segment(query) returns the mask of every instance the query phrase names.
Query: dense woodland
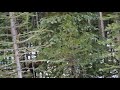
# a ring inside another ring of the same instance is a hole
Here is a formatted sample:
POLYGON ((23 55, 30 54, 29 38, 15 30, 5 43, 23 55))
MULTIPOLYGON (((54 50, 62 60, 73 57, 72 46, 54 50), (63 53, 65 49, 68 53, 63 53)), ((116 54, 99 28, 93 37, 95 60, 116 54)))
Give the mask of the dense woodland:
POLYGON ((120 78, 120 12, 0 12, 0 78, 120 78))

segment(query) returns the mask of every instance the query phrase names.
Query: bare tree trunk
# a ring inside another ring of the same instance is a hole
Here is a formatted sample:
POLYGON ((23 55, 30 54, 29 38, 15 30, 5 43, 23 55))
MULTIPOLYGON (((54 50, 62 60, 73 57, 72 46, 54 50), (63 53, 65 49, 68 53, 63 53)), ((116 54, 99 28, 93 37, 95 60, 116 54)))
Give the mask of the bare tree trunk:
POLYGON ((11 31, 13 43, 14 50, 16 63, 17 64, 18 78, 22 78, 22 74, 21 67, 19 59, 18 46, 17 47, 16 37, 17 33, 16 33, 15 20, 14 12, 9 12, 10 19, 11 27, 11 31))
POLYGON ((69 64, 69 66, 71 69, 71 74, 72 78, 78 78, 77 69, 77 64, 76 60, 72 57, 69 57, 67 60, 69 64))
POLYGON ((104 28, 104 24, 102 12, 99 12, 100 24, 99 28, 100 26, 100 31, 103 38, 105 37, 104 28))

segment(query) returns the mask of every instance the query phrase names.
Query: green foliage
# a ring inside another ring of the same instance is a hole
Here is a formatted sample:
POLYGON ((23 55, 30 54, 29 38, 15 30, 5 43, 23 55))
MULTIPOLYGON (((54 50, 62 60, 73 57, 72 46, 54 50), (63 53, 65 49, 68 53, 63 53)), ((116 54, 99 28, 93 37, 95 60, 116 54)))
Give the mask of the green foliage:
MULTIPOLYGON (((81 77, 84 78, 105 77, 103 78, 111 77, 115 74, 118 74, 119 68, 120 49, 119 42, 119 31, 120 27, 119 24, 120 24, 119 20, 120 14, 118 13, 110 12, 112 13, 103 13, 104 21, 112 21, 112 23, 109 23, 105 25, 105 32, 110 32, 110 34, 106 36, 108 37, 106 38, 102 38, 99 32, 100 31, 98 27, 99 25, 98 26, 99 17, 97 12, 42 12, 44 13, 38 12, 15 12, 16 23, 17 35, 17 42, 20 56, 24 55, 26 53, 28 54, 34 52, 32 51, 37 52, 37 57, 32 59, 39 60, 44 60, 49 61, 49 63, 45 63, 36 68, 36 72, 38 73, 42 73, 43 77, 52 77, 57 78, 55 77, 62 78, 77 77, 77 78, 81 77), (118 52, 114 52, 108 50, 111 49, 111 48, 118 52), (116 69, 117 73, 114 73, 116 72, 110 73, 116 69), (109 45, 111 46, 106 46, 109 45)), ((14 56, 13 45, 12 39, 10 31, 10 17, 9 17, 7 12, 3 13, 0 13, 0 61, 8 61, 5 57, 10 57, 14 56)), ((19 60, 22 60, 21 56, 19 60)), ((26 75, 27 78, 30 75, 26 75)))

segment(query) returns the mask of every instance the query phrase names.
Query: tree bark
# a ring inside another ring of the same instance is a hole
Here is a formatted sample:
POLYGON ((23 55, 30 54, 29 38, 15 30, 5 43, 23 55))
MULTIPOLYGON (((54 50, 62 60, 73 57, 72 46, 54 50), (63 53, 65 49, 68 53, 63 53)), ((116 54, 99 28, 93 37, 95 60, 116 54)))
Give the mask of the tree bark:
POLYGON ((67 60, 69 64, 69 66, 71 69, 71 74, 73 78, 78 78, 77 69, 77 64, 76 60, 72 57, 69 57, 67 60))
POLYGON ((14 51, 15 55, 15 59, 16 61, 18 74, 18 78, 22 78, 22 74, 21 67, 19 59, 18 46, 17 45, 16 38, 17 32, 16 32, 15 19, 14 12, 9 12, 10 19, 11 29, 12 38, 14 51))
POLYGON ((100 31, 103 38, 105 38, 104 28, 104 24, 102 12, 99 12, 100 25, 99 28, 100 26, 100 31))

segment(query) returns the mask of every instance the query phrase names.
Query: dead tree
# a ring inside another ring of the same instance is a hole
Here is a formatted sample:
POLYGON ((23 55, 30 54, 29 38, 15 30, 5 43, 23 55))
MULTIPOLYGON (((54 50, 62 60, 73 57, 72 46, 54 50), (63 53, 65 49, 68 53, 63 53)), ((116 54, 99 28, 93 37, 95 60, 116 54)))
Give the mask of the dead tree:
POLYGON ((10 19, 11 29, 12 38, 14 51, 15 57, 15 59, 17 66, 18 78, 22 78, 22 74, 21 67, 19 59, 18 47, 17 44, 16 35, 17 35, 15 21, 15 17, 14 12, 9 12, 10 19))
POLYGON ((100 25, 99 28, 100 26, 100 32, 103 38, 105 37, 104 28, 104 24, 102 12, 99 12, 100 25))

